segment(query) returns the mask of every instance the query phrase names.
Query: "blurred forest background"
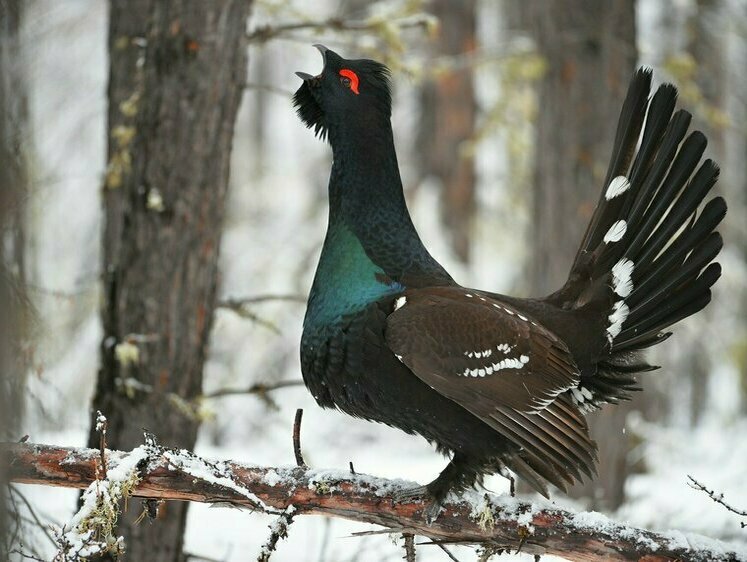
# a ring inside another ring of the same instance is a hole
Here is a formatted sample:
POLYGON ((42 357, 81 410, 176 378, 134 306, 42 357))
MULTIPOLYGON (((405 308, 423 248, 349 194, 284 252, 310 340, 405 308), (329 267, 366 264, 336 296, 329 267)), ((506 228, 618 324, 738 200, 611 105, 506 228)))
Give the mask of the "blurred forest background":
MULTIPOLYGON (((23 416, 4 421, 5 437, 79 447, 91 443, 91 402, 110 418, 110 446, 130 448, 139 443, 141 427, 152 429, 166 445, 193 446, 199 454, 264 464, 292 464, 291 427, 295 408, 305 408, 302 446, 312 467, 345 467, 352 460, 358 472, 429 481, 444 462, 422 439, 319 409, 301 385, 298 350, 305 299, 325 232, 331 151, 300 124, 290 100, 300 82, 293 71, 317 72, 322 63, 311 43, 322 43, 348 58, 377 58, 391 66, 395 90, 393 122, 406 195, 417 227, 432 253, 463 284, 516 295, 547 294, 561 285, 599 194, 620 106, 632 71, 641 64, 652 65, 656 82, 671 81, 680 88, 680 105, 694 112, 694 125, 709 136, 707 155, 722 164, 718 189, 731 206, 724 230, 723 275, 709 309, 677 327, 675 336, 655 351, 653 361, 665 367, 643 379, 644 391, 628 404, 609 409, 591 421, 603 457, 598 480, 554 498, 561 505, 598 510, 640 526, 698 532, 712 537, 747 542, 738 519, 686 484, 688 473, 747 508, 747 77, 747 4, 742 0, 501 0, 319 0, 162 0, 0 0, 0 180, 4 220, 2 257, 25 306, 2 314, 15 329, 3 416, 17 408, 23 416), (161 80, 166 84, 156 100, 148 87, 161 80), (193 60, 199 65, 201 82, 186 70, 193 60), (151 43, 159 33, 172 42, 151 43), (174 220, 185 229, 161 227, 174 220)), ((266 537, 270 517, 201 505, 168 505, 158 522, 133 525, 141 507, 133 501, 123 523, 131 560, 178 560, 182 545, 190 560, 251 561, 266 537)), ((366 526, 318 517, 300 517, 273 560, 374 561, 401 559, 401 545, 383 536, 349 537, 366 526)), ((62 525, 75 510, 76 493, 62 489, 13 487, 7 493, 24 515, 14 536, 24 552, 50 559, 55 550, 43 525, 62 525)), ((441 549, 421 546, 418 560, 447 560, 441 549)), ((497 476, 485 484, 495 492, 506 491, 506 482, 497 476)), ((451 549, 459 560, 475 559, 470 548, 451 549)))

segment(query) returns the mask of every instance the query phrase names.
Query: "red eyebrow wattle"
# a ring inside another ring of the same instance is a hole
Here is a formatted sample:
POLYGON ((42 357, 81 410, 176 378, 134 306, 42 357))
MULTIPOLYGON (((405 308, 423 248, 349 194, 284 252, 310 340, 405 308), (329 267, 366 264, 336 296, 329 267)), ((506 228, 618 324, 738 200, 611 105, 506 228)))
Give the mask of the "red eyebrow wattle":
POLYGON ((358 83, 359 85, 359 80, 357 75, 354 71, 347 69, 343 69, 339 71, 339 75, 342 76, 347 77, 351 82, 350 88, 355 94, 359 94, 358 83))

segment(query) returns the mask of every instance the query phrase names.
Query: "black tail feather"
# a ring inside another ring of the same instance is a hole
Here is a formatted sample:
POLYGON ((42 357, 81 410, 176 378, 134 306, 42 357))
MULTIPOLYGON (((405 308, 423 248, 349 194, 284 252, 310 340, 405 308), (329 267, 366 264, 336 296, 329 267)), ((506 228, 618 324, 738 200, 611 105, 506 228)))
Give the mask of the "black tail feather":
POLYGON ((666 130, 660 149, 657 154, 648 176, 642 180, 642 185, 629 213, 627 220, 632 233, 639 228, 641 219, 670 166, 685 135, 690 124, 692 117, 690 113, 684 110, 680 110, 675 113, 666 130))
POLYGON ((639 255, 633 258, 639 271, 646 268, 654 259, 675 234, 694 213, 712 187, 718 179, 719 169, 711 160, 706 160, 662 221, 657 229, 642 249, 639 255))
POLYGON ((674 200, 682 189, 697 165, 707 145, 707 141, 704 135, 698 131, 694 131, 684 142, 667 177, 659 189, 653 196, 649 208, 645 213, 640 225, 635 228, 633 238, 627 245, 624 255, 635 262, 641 249, 674 200))
MULTIPOLYGON (((639 69, 634 75, 621 111, 609 166, 604 185, 609 185, 613 178, 625 173, 630 165, 645 117, 649 94, 651 85, 652 73, 651 69, 639 69)), ((574 269, 578 266, 582 253, 595 248, 600 241, 605 229, 600 229, 599 225, 609 223, 609 216, 615 209, 608 210, 607 200, 603 192, 586 232, 578 255, 574 264, 574 269)))
POLYGON ((603 402, 616 402, 627 398, 629 392, 637 389, 634 373, 656 370, 641 359, 640 352, 667 339, 672 333, 663 330, 703 309, 711 299, 711 288, 721 275, 720 265, 713 262, 724 244, 716 229, 726 214, 726 203, 718 196, 703 204, 718 179, 719 168, 711 159, 700 163, 708 141, 699 130, 686 135, 692 118, 686 110, 673 111, 677 97, 676 87, 669 85, 660 86, 648 104, 651 76, 649 71, 638 71, 634 76, 622 111, 603 192, 588 228, 566 286, 546 300, 564 308, 604 311, 600 319, 599 347, 593 360, 597 371, 582 377, 579 387, 573 395, 579 405, 594 407, 603 402))

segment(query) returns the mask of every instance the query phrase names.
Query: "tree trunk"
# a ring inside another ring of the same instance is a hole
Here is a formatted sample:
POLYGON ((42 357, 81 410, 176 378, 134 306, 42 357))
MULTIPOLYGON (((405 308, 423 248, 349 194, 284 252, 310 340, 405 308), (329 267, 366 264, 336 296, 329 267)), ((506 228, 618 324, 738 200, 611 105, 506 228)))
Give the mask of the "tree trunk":
MULTIPOLYGON (((23 144, 28 137, 28 98, 24 76, 20 32, 23 7, 21 0, 0 0, 0 439, 17 440, 26 368, 24 349, 29 335, 26 298, 24 294, 26 266, 24 258, 25 254, 25 202, 28 185, 27 147, 23 144)), ((6 507, 5 464, 0 462, 0 562, 8 559, 6 533, 11 522, 6 507)))
MULTIPOLYGON (((465 142, 473 137, 475 125, 476 105, 471 65, 450 66, 425 82, 422 88, 420 102, 421 112, 417 146, 421 178, 432 177, 439 181, 441 190, 441 221, 449 236, 452 249, 458 259, 465 263, 469 262, 470 250, 470 233, 475 204, 475 174, 473 157, 465 148, 465 142)), ((440 21, 440 31, 434 49, 434 55, 455 58, 471 55, 476 48, 476 0, 457 2, 449 0, 434 0, 431 4, 431 11, 440 21)))
MULTIPOLYGON (((697 0, 696 7, 688 24, 688 50, 695 63, 695 82, 707 107, 721 109, 725 104, 725 86, 726 76, 724 62, 725 50, 723 28, 722 0, 697 0)), ((694 427, 699 422, 708 402, 708 378, 713 362, 703 338, 698 334, 690 337, 685 354, 679 362, 690 378, 690 422, 694 427)), ((725 128, 696 114, 696 126, 706 134, 709 142, 709 157, 722 164, 726 164, 725 141, 725 128)), ((702 312, 706 323, 712 315, 712 308, 708 308, 702 312)))
MULTIPOLYGON (((601 2, 594 0, 563 0, 552 2, 529 0, 517 6, 521 26, 529 30, 540 53, 547 61, 547 70, 539 85, 539 109, 535 150, 532 269, 530 279, 533 295, 549 294, 563 284, 599 195, 611 150, 617 119, 636 60, 634 3, 628 0, 601 2)), ((600 476, 596 481, 572 490, 572 496, 589 496, 604 507, 613 508, 622 503, 628 445, 622 432, 623 424, 630 405, 626 403, 590 417, 592 433, 600 445, 600 476)))
MULTIPOLYGON (((112 448, 131 448, 142 441, 142 427, 152 430, 166 446, 192 448, 200 421, 187 403, 201 392, 203 369, 216 300, 217 268, 235 118, 244 87, 247 63, 245 31, 251 0, 112 0, 109 35, 110 63, 108 126, 109 137, 108 162, 103 191, 105 226, 103 237, 104 300, 102 310, 104 334, 89 443, 95 447, 99 439, 95 429, 96 409, 108 417, 107 440, 112 448)), ((188 505, 175 502, 162 507, 155 525, 134 524, 141 507, 132 501, 118 531, 126 538, 127 560, 180 561, 188 505)))

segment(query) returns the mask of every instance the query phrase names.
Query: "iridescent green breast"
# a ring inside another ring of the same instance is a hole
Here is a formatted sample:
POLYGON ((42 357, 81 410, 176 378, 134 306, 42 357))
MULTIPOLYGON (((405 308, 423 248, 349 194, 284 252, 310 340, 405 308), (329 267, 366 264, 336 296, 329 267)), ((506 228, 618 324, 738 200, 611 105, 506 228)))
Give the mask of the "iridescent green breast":
POLYGON ((369 258, 358 239, 343 225, 330 225, 310 295, 304 325, 305 330, 312 330, 336 324, 341 317, 360 310, 369 304, 387 295, 401 292, 405 288, 400 284, 390 280, 382 269, 369 258))

